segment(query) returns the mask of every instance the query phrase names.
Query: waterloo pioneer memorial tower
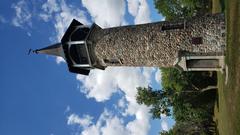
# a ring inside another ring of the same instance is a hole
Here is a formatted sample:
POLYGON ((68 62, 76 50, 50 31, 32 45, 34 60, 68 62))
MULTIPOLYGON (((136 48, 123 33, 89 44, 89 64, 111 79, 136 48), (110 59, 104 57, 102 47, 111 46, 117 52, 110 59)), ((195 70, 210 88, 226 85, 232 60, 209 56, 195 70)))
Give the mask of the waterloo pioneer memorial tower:
POLYGON ((104 29, 95 24, 90 27, 86 26, 75 20, 73 20, 63 37, 60 43, 42 49, 38 49, 33 52, 38 53, 42 53, 60 56, 66 60, 70 72, 78 73, 88 75, 91 69, 95 69, 95 68, 104 70, 107 66, 133 66, 137 67, 141 66, 162 67, 176 67, 185 71, 215 71, 222 70, 224 63, 224 54, 226 42, 225 35, 225 20, 223 14, 217 14, 213 15, 209 15, 200 17, 196 17, 189 19, 173 21, 167 21, 152 23, 109 28, 104 29))

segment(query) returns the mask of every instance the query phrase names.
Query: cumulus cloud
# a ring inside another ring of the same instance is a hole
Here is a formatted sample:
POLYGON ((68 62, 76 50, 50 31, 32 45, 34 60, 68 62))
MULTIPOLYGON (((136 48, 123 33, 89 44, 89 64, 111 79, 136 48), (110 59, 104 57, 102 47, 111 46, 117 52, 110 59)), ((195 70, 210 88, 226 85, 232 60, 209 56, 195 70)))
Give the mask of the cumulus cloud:
POLYGON ((17 27, 22 27, 20 28, 28 27, 32 27, 32 23, 31 18, 32 20, 32 15, 29 7, 27 2, 24 0, 19 1, 18 3, 14 4, 13 3, 11 7, 15 10, 15 16, 12 20, 12 24, 17 27))
POLYGON ((143 135, 147 134, 147 133, 150 128, 149 121, 150 119, 149 108, 144 105, 140 105, 137 103, 135 98, 137 93, 136 87, 142 86, 145 87, 149 84, 151 77, 154 77, 153 72, 157 69, 153 68, 129 68, 117 67, 111 68, 113 67, 107 67, 104 71, 98 70, 92 70, 88 76, 77 75, 77 79, 81 82, 82 86, 81 88, 81 92, 85 93, 88 98, 93 98, 99 102, 103 102, 110 99, 113 94, 121 90, 124 94, 124 99, 120 99, 118 103, 119 108, 126 106, 122 113, 123 117, 129 116, 133 116, 136 118, 127 124, 125 128, 129 131, 130 134, 143 135))
POLYGON ((127 135, 127 131, 126 131, 122 120, 115 116, 115 117, 107 119, 106 121, 106 125, 103 127, 101 129, 103 135, 127 135))
POLYGON ((88 125, 92 124, 92 119, 94 118, 88 115, 84 115, 81 119, 77 114, 70 114, 72 115, 68 116, 68 119, 67 124, 70 125, 78 125, 84 128, 90 126, 88 125))
MULTIPOLYGON (((94 123, 95 122, 90 121, 87 123, 92 123, 87 126, 86 125, 88 124, 83 124, 79 122, 80 117, 78 115, 74 116, 77 122, 72 122, 71 125, 77 125, 81 127, 82 127, 81 133, 79 134, 86 135, 129 135, 146 135, 147 133, 146 127, 144 122, 147 122, 148 124, 148 121, 144 121, 144 120, 140 111, 137 115, 138 118, 125 124, 122 118, 115 115, 106 109, 105 109, 103 113, 100 116, 98 120, 94 123)), ((70 120, 74 118, 68 117, 68 121, 72 121, 70 120)))
POLYGON ((110 27, 123 25, 127 22, 124 20, 125 10, 125 1, 123 0, 86 0, 82 0, 82 3, 84 7, 86 7, 90 14, 94 22, 95 22, 102 27, 110 27))
POLYGON ((161 125, 161 129, 165 131, 169 131, 170 127, 169 126, 168 120, 171 119, 164 114, 161 114, 161 122, 160 120, 161 125))
POLYGON ((128 7, 128 11, 132 16, 136 16, 138 12, 139 8, 139 0, 127 0, 128 7))
POLYGON ((65 63, 65 60, 61 57, 57 57, 56 60, 57 64, 64 63, 65 63))
MULTIPOLYGON (((77 7, 70 4, 66 4, 65 0, 47 0, 47 2, 42 5, 42 8, 43 12, 41 12, 39 16, 42 20, 47 22, 51 20, 53 21, 56 32, 56 35, 54 36, 56 41, 60 41, 67 28, 71 22, 74 18, 78 20, 82 23, 87 25, 88 24, 89 24, 85 15, 85 12, 77 7)), ((62 60, 58 59, 57 58, 57 62, 62 62, 62 60)))
POLYGON ((131 135, 147 135, 149 128, 150 130, 150 125, 149 121, 150 119, 149 108, 145 107, 147 106, 141 105, 141 106, 139 106, 137 105, 133 107, 138 107, 138 109, 136 109, 135 114, 136 119, 133 119, 135 120, 129 122, 126 127, 129 131, 131 135))
POLYGON ((162 76, 161 71, 160 69, 157 69, 157 72, 155 73, 155 77, 156 83, 157 81, 160 85, 161 84, 161 80, 162 76))
POLYGON ((134 22, 136 24, 140 24, 147 23, 151 22, 150 15, 150 10, 148 4, 146 0, 127 0, 128 4, 128 10, 131 15, 135 17, 134 22))
POLYGON ((151 22, 150 16, 150 12, 149 7, 146 1, 147 0, 139 0, 140 6, 139 4, 139 9, 134 21, 136 25, 137 24, 140 24, 147 23, 151 22))
POLYGON ((125 103, 126 105, 125 98, 123 96, 118 102, 117 106, 118 105, 117 107, 121 108, 125 108, 125 103))
POLYGON ((166 131, 170 130, 169 129, 168 123, 165 119, 161 121, 161 126, 162 130, 166 131))
POLYGON ((135 87, 143 86, 147 86, 150 81, 149 79, 149 75, 148 74, 144 74, 142 73, 146 71, 144 70, 149 70, 149 68, 134 68, 114 67, 109 67, 104 70, 92 70, 89 75, 90 76, 77 75, 77 79, 82 83, 81 93, 82 92, 86 94, 88 98, 95 98, 97 102, 102 102, 108 100, 111 96, 114 93, 118 91, 118 89, 122 90, 126 95, 126 99, 129 101, 135 100, 135 96, 137 92, 135 87))

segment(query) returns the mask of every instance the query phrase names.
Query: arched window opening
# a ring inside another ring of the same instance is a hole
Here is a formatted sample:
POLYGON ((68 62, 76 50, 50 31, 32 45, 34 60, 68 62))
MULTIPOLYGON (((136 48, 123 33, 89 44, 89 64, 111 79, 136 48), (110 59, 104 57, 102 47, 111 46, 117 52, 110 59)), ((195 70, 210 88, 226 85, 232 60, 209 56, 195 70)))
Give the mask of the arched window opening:
POLYGON ((78 45, 71 45, 70 50, 70 55, 72 59, 75 63, 76 64, 89 64, 88 60, 87 51, 84 45, 76 44, 78 45))

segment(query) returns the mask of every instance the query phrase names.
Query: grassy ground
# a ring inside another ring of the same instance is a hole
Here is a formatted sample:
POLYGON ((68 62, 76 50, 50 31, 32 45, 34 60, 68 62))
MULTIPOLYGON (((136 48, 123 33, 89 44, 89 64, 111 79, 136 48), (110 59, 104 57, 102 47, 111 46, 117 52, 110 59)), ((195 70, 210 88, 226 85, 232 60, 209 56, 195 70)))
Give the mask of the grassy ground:
MULTIPOLYGON (((226 63, 228 67, 228 77, 227 84, 225 84, 225 80, 226 74, 218 73, 218 102, 215 108, 215 117, 218 124, 219 134, 222 135, 240 135, 240 0, 225 0, 225 12, 227 24, 227 44, 226 59, 226 63)), ((217 0, 213 0, 213 12, 221 11, 221 8, 219 6, 220 2, 217 0)))

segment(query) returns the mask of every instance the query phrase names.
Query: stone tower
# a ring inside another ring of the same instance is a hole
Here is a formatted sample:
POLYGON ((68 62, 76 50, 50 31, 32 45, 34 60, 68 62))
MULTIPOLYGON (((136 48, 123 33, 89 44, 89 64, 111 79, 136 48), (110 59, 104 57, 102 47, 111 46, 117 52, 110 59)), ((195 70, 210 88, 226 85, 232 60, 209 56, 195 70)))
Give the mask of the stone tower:
POLYGON ((56 55, 56 50, 59 52, 57 56, 62 56, 67 62, 70 71, 73 72, 88 75, 89 71, 95 68, 104 69, 108 66, 140 66, 163 67, 177 67, 185 71, 204 71, 209 70, 214 71, 221 70, 224 64, 223 61, 226 41, 225 40, 225 20, 223 14, 216 14, 199 17, 196 17, 189 19, 173 21, 167 21, 152 23, 109 28, 103 29, 96 24, 94 24, 90 27, 86 26, 75 20, 73 20, 62 39, 60 45, 53 47, 40 49, 35 51, 37 53, 44 53, 56 55))

